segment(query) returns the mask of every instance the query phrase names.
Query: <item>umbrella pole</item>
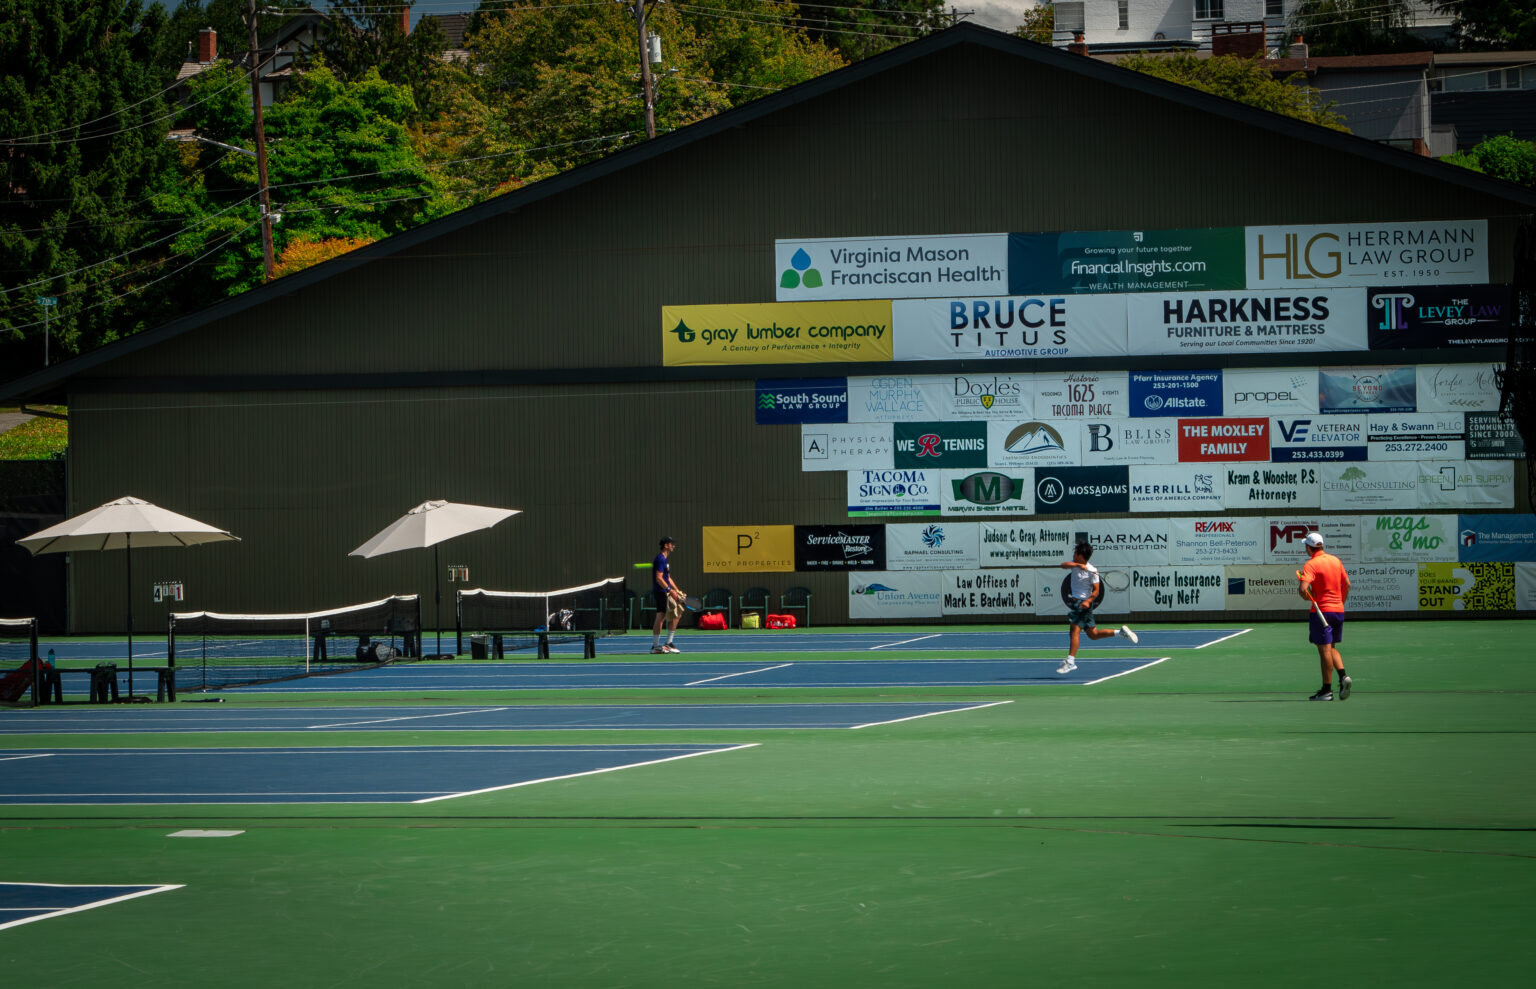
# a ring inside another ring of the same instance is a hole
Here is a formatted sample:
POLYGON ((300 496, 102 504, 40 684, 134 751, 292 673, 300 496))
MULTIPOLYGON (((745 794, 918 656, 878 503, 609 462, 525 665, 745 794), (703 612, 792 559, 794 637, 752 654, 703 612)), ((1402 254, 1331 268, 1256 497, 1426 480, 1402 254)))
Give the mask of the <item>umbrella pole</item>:
POLYGON ((131 541, 131 532, 126 534, 125 560, 127 581, 127 642, 128 676, 128 695, 131 700, 133 693, 133 623, 132 594, 131 541))
POLYGON ((439 556, 438 544, 434 544, 434 573, 435 601, 436 647, 436 655, 441 657, 441 633, 442 629, 439 556))

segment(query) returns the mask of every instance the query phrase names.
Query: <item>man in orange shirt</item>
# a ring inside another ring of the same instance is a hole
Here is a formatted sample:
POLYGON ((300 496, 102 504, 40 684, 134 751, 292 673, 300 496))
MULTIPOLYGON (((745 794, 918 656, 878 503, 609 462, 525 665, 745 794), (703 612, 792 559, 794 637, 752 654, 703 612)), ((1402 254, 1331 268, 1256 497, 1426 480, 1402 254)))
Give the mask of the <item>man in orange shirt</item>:
POLYGON ((1321 689, 1308 699, 1315 701, 1332 701, 1335 697, 1332 687, 1333 670, 1337 670, 1339 681, 1338 700, 1347 700, 1353 684, 1346 671, 1337 645, 1341 640, 1350 580, 1340 560, 1325 551, 1323 535, 1313 531, 1304 538, 1309 560, 1297 573, 1300 596, 1311 604, 1309 617, 1310 641, 1316 645, 1320 659, 1323 682, 1321 689))

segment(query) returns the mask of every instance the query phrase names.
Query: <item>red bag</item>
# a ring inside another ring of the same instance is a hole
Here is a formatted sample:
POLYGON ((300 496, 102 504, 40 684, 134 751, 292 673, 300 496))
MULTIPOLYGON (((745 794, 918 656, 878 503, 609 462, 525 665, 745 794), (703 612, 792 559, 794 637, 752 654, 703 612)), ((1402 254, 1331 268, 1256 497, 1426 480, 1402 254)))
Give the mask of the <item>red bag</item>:
POLYGON ((787 614, 767 614, 764 627, 772 629, 793 628, 797 627, 797 621, 795 616, 787 614))
POLYGON ((720 612, 707 612, 699 615, 697 622, 697 628, 705 629, 723 630, 727 628, 727 621, 725 615, 720 612))

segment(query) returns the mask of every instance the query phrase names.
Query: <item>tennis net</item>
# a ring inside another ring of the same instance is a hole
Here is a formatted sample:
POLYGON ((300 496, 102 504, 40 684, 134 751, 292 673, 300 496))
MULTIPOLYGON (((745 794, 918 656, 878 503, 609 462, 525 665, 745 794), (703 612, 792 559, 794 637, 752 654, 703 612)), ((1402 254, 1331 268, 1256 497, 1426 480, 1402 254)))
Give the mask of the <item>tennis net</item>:
POLYGON ((481 589, 458 591, 456 606, 457 652, 464 653, 464 636, 478 633, 497 636, 504 649, 534 648, 544 637, 550 642, 581 641, 588 633, 608 634, 622 632, 628 628, 627 597, 624 579, 611 578, 582 586, 543 592, 500 591, 481 589))
POLYGON ((10 703, 20 701, 35 702, 36 670, 30 662, 38 656, 36 618, 0 618, 0 699, 10 703))
POLYGON ((312 613, 274 614, 171 613, 168 622, 168 657, 176 672, 176 686, 182 690, 204 690, 376 667, 389 662, 420 657, 420 596, 403 594, 363 604, 312 613))

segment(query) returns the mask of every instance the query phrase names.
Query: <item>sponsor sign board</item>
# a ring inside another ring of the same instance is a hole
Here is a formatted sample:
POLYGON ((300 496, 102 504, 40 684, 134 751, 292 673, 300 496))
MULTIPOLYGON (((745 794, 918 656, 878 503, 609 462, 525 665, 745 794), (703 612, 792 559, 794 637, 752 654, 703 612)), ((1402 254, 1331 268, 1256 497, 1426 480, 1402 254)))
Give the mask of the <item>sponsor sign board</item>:
POLYGON ((1057 565, 1072 558, 1073 536, 1072 522, 990 521, 979 522, 980 544, 980 565, 984 567, 1057 565))
POLYGON ((1318 413, 1318 372, 1316 368, 1259 369, 1238 369, 1228 368, 1223 371, 1223 405, 1226 415, 1239 416, 1251 415, 1280 416, 1314 415, 1318 413))
POLYGON ((1499 508, 1514 509, 1514 462, 1486 460, 1482 461, 1453 463, 1419 462, 1419 504, 1421 508, 1478 509, 1499 508))
POLYGON ((1166 519, 1119 518, 1115 519, 1079 519, 1074 522, 1072 545, 1086 540, 1095 548, 1091 562, 1101 569, 1112 568, 1123 569, 1134 566, 1160 566, 1169 563, 1171 540, 1166 519))
POLYGON ((1191 611, 1220 611, 1226 608, 1226 580, 1224 568, 1220 566, 1136 568, 1131 571, 1130 610, 1140 612, 1159 612, 1169 614, 1191 611))
POLYGON ((1455 562, 1458 550, 1457 530, 1458 516, 1416 513, 1368 516, 1360 519, 1362 561, 1368 563, 1388 563, 1455 562))
POLYGON ((1239 564, 1262 564, 1264 560, 1264 545, 1267 534, 1263 519, 1252 517, 1195 517, 1169 519, 1168 524, 1170 536, 1169 559, 1174 566, 1206 566, 1216 563, 1228 566, 1239 564))
POLYGON ((1351 589, 1347 606, 1349 612, 1377 612, 1412 611, 1417 609, 1419 584, 1417 563, 1397 563, 1393 564, 1369 564, 1350 567, 1351 589))
POLYGON ((1509 562, 1429 563, 1418 563, 1418 606, 1420 611, 1512 611, 1516 608, 1515 565, 1509 562))
POLYGON ((1027 467, 998 470, 949 470, 941 473, 941 513, 947 516, 987 516, 1029 515, 1034 513, 1033 471, 1027 467))
POLYGON ((1367 291, 1366 322, 1370 349, 1432 349, 1458 347, 1507 345, 1511 326, 1511 294, 1509 285, 1418 286, 1394 288, 1372 288, 1367 291))
POLYGON ((900 422, 893 424, 895 466, 931 469, 956 468, 984 468, 988 465, 987 444, 987 424, 983 422, 968 422, 962 423, 937 421, 933 422, 900 422))
POLYGON ((1468 459, 1525 459, 1525 443, 1511 417, 1497 413, 1469 412, 1465 414, 1466 430, 1466 450, 1468 459))
POLYGON ((1350 415, 1309 416, 1290 418, 1275 418, 1271 419, 1270 450, 1271 460, 1276 463, 1304 463, 1362 461, 1368 458, 1365 414, 1350 415))
POLYGON ((822 299, 923 298, 960 293, 1007 293, 1008 234, 979 234, 894 237, 787 239, 776 241, 774 254, 776 297, 781 302, 822 299))
POLYGON ((795 378, 791 379, 760 379, 756 382, 755 411, 757 425, 799 424, 804 423, 845 423, 848 419, 848 386, 845 378, 795 378))
POLYGON ((1484 364, 1443 366, 1421 365, 1417 366, 1417 408, 1422 412, 1496 411, 1500 408, 1501 394, 1498 376, 1501 366, 1484 364))
POLYGON ((1219 416, 1223 414, 1221 373, 1218 369, 1205 371, 1155 372, 1132 371, 1129 375, 1130 400, 1129 413, 1132 417, 1201 416, 1219 416))
POLYGON ((1129 468, 1124 466, 1101 466, 1097 467, 1039 467, 1034 469, 1035 508, 1038 514, 1062 515, 1129 512, 1129 468))
POLYGON ((1131 415, 1128 372, 1088 372, 1040 373, 1035 376, 1035 415, 1044 418, 1123 418, 1131 415))
POLYGON ((1307 606, 1298 597, 1298 583, 1294 567, 1278 565, 1229 565, 1225 568, 1226 584, 1226 609, 1230 611, 1299 611, 1307 606))
POLYGON ((883 515, 910 516, 938 515, 940 511, 940 485, 942 481, 938 471, 887 468, 879 470, 856 470, 848 472, 848 514, 852 517, 883 515))
POLYGON ((892 329, 891 302, 884 300, 848 302, 784 303, 664 306, 662 312, 662 353, 664 366, 755 364, 792 364, 838 362, 880 362, 892 360, 892 329))
POLYGON ((1488 282, 1487 264, 1490 253, 1486 220, 1468 220, 1346 224, 1253 226, 1244 229, 1248 289, 1291 287, 1314 289, 1338 286, 1479 284, 1488 282))
POLYGON ((1210 228, 1185 230, 1089 231, 1050 233, 1014 233, 1009 236, 1010 292, 1041 291, 1084 293, 1123 293, 1143 291, 1186 291, 1242 289, 1246 277, 1242 228, 1210 228))
POLYGON ((1269 465, 1235 465, 1217 468, 1225 475, 1224 504, 1225 508, 1287 508, 1316 509, 1320 507, 1321 491, 1317 467, 1288 463, 1269 465))
POLYGON ((1264 544, 1264 564, 1288 564, 1295 570, 1309 558, 1303 539, 1308 533, 1316 531, 1324 536, 1326 551, 1346 564, 1351 564, 1359 560, 1359 524, 1356 516, 1319 516, 1315 514, 1280 517, 1267 517, 1263 520, 1267 534, 1264 544))
POLYGON ((743 573, 792 572, 795 568, 794 527, 789 525, 768 525, 764 526, 703 526, 701 543, 703 570, 710 573, 743 573))
POLYGON ((1219 465, 1179 465, 1175 466, 1133 465, 1129 468, 1130 493, 1129 508, 1131 512, 1222 512, 1224 498, 1224 472, 1219 465))
POLYGON ((1077 420, 1024 420, 995 420, 988 422, 988 461, 990 466, 1001 469, 1046 465, 1071 466, 1080 464, 1080 430, 1077 420))
POLYGON ((1280 353, 1362 351, 1367 349, 1367 335, 1359 316, 1366 290, 1358 288, 1331 288, 1319 291, 1314 287, 1305 291, 1265 291, 1163 295, 1133 295, 1127 297, 1127 320, 1134 329, 1132 352, 1159 355, 1202 353, 1280 353))
POLYGON ((1536 563, 1520 562, 1516 564, 1516 602, 1518 610, 1525 611, 1536 610, 1536 563))
POLYGON ((1019 295, 1002 297, 901 299, 890 303, 896 339, 893 353, 896 361, 971 359, 1041 359, 1115 357, 1128 354, 1124 296, 1019 295))
POLYGON ((1011 569, 971 569, 946 571, 941 574, 943 591, 942 610, 944 615, 983 615, 999 617, 1035 613, 1035 584, 1031 570, 1011 569))
POLYGON ((874 422, 953 420, 966 421, 1028 417, 1033 409, 1033 377, 1028 374, 961 374, 939 375, 891 374, 872 377, 849 378, 849 422, 874 422))
POLYGON ((1269 418, 1265 417, 1258 418, 1178 419, 1178 450, 1180 463, 1225 463, 1251 461, 1268 462, 1270 458, 1269 418))
MULTIPOLYGON (((1058 566, 1050 569, 1034 569, 1029 572, 1034 580, 1036 613, 1040 616, 1065 616, 1068 612, 1061 595, 1061 587, 1066 574, 1065 570, 1058 566)), ((1105 600, 1095 612, 1101 615, 1112 613, 1109 609, 1116 607, 1111 599, 1115 597, 1125 598, 1128 605, 1128 594, 1115 595, 1107 592, 1105 600)), ((1116 613, 1127 613, 1129 608, 1122 605, 1116 613)))
POLYGON ((1086 466, 1118 464, 1174 464, 1178 459, 1175 422, 1164 419, 1134 418, 1112 418, 1080 421, 1078 426, 1081 463, 1086 466))
POLYGON ((1394 415, 1380 414, 1367 416, 1369 461, 1465 460, 1464 419, 1460 413, 1407 413, 1394 415))
POLYGON ((801 471, 869 469, 890 468, 894 456, 892 428, 891 424, 809 424, 801 426, 801 471))
POLYGON ((1323 413, 1386 412, 1416 412, 1416 370, 1412 367, 1363 367, 1359 368, 1322 368, 1319 372, 1319 411, 1323 413))
POLYGON ((941 617, 942 588, 943 584, 941 571, 849 573, 849 620, 908 619, 941 617))
POLYGON ((980 565, 978 549, 980 528, 976 523, 936 521, 922 524, 889 524, 885 526, 887 569, 891 571, 920 570, 972 569, 980 565))
POLYGON ((1319 464, 1318 468, 1321 487, 1321 508, 1326 511, 1414 509, 1418 507, 1418 482, 1419 472, 1417 463, 1399 462, 1373 462, 1365 463, 1319 464))
POLYGON ((851 524, 843 526, 815 525, 795 525, 793 534, 795 571, 820 572, 840 570, 881 571, 886 570, 885 526, 877 524, 851 524))
POLYGON ((1536 517, 1530 514, 1496 515, 1463 514, 1459 516, 1458 559, 1463 562, 1536 561, 1536 517))

